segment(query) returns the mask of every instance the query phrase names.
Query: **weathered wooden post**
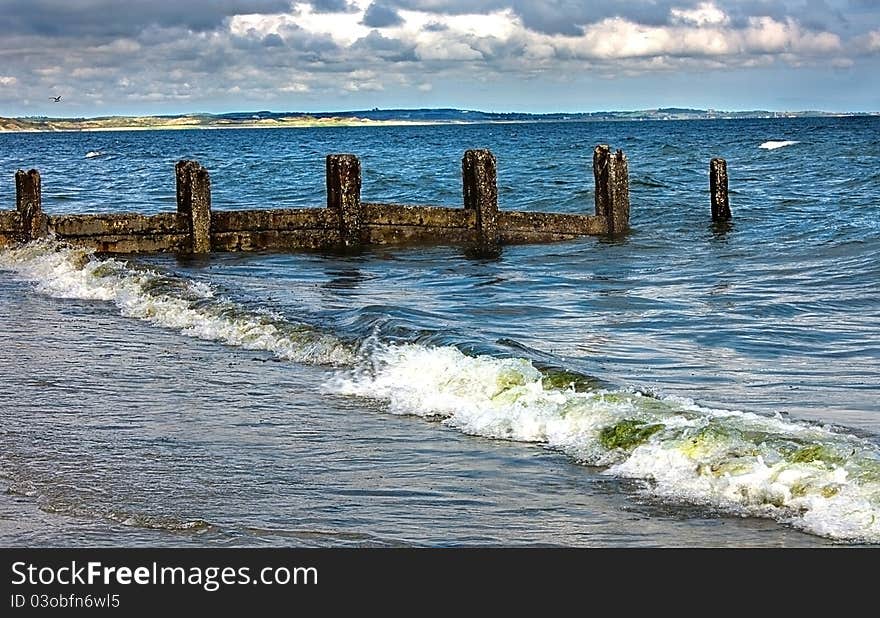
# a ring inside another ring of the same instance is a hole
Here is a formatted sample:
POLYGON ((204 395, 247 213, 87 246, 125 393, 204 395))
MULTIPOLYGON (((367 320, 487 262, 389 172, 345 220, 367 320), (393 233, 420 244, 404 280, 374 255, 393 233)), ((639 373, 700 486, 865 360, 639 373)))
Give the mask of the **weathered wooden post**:
POLYGON ((327 208, 339 212, 339 225, 341 240, 344 246, 360 246, 362 224, 361 201, 361 169, 360 162, 357 156, 352 154, 331 154, 326 157, 327 208))
POLYGON ((41 199, 41 178, 39 173, 35 168, 28 171, 18 170, 15 175, 16 195, 16 208, 20 216, 21 226, 21 240, 27 242, 47 235, 47 218, 43 215, 41 199))
POLYGON ((595 207, 597 216, 606 217, 608 234, 620 234, 629 231, 629 220, 630 208, 628 178, 628 165, 626 157, 622 150, 612 153, 608 145, 599 145, 594 149, 593 166, 595 182, 595 207))
POLYGON ((500 254, 500 242, 497 222, 498 208, 497 173, 497 162, 492 152, 487 149, 472 149, 466 151, 462 160, 463 197, 465 209, 474 210, 476 214, 476 253, 482 256, 491 257, 500 254))
POLYGON ((722 158, 713 158, 710 162, 710 188, 712 220, 716 222, 729 221, 732 217, 729 203, 728 190, 728 177, 726 160, 722 158))
POLYGON ((187 221, 191 238, 191 252, 197 254, 211 252, 211 189, 210 176, 207 170, 196 161, 181 160, 176 164, 175 169, 177 184, 177 201, 178 213, 185 216, 187 221))
POLYGON ((188 219, 191 211, 191 201, 192 197, 191 186, 191 170, 199 166, 198 161, 186 160, 180 160, 175 164, 176 186, 176 196, 178 212, 182 214, 186 214, 188 219))

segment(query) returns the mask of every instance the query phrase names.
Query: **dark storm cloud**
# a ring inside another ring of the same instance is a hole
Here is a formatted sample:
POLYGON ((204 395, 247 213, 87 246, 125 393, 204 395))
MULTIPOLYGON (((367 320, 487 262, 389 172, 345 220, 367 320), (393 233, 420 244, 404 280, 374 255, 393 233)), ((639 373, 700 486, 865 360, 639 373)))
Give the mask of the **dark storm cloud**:
POLYGON ((383 36, 378 30, 372 30, 368 35, 358 40, 352 45, 352 49, 356 52, 366 52, 373 57, 380 57, 387 61, 394 62, 413 62, 417 60, 416 54, 413 46, 397 39, 383 36))
POLYGON ((280 34, 288 48, 294 51, 308 52, 314 56, 315 54, 319 55, 342 51, 336 42, 327 34, 309 32, 297 26, 288 26, 283 29, 280 34))
MULTIPOLYGON (((333 54, 341 49, 328 34, 310 32, 294 24, 288 24, 280 29, 279 33, 271 33, 259 38, 250 36, 234 36, 230 39, 231 45, 238 49, 257 51, 262 48, 277 47, 286 48, 285 53, 292 55, 286 60, 290 61, 297 57, 296 52, 307 53, 311 59, 327 54, 333 54)), ((256 57, 243 56, 237 61, 258 64, 264 59, 256 57)), ((180 49, 179 45, 171 49, 180 49)))
POLYGON ((373 28, 380 28, 396 26, 402 24, 403 20, 394 8, 379 3, 373 2, 367 9, 364 15, 362 23, 366 26, 373 28))
POLYGON ((213 30, 220 26, 226 18, 236 14, 286 12, 290 7, 290 0, 186 0, 172 1, 154 0, 150 1, 134 0, 123 2, 116 0, 3 0, 0 16, 0 32, 7 33, 30 34, 59 37, 100 36, 114 37, 132 36, 151 26, 166 27, 180 27, 199 32, 213 30))
POLYGON ((265 47, 284 47, 284 40, 277 34, 272 33, 265 36, 262 40, 262 45, 265 47))
POLYGON ((310 0, 309 3, 312 7, 313 11, 317 13, 350 13, 358 10, 356 6, 346 0, 310 0))
POLYGON ((575 0, 559 0, 549 2, 533 3, 525 1, 514 2, 514 10, 521 16, 526 27, 537 32, 575 36, 582 34, 582 26, 613 17, 625 17, 635 22, 647 25, 662 25, 668 22, 669 11, 672 6, 686 6, 696 4, 689 1, 682 2, 666 1, 637 0, 597 2, 579 2, 575 0))

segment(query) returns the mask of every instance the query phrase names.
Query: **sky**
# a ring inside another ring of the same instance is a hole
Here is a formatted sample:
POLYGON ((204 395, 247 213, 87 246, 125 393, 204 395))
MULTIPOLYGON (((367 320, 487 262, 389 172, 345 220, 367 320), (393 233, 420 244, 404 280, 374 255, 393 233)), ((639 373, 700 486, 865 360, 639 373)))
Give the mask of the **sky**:
POLYGON ((0 116, 83 116, 244 111, 325 111, 379 108, 452 107, 490 111, 556 112, 647 109, 675 106, 726 110, 768 109, 773 110, 880 111, 880 0, 542 0, 312 0, 308 2, 281 0, 0 0, 0 116))

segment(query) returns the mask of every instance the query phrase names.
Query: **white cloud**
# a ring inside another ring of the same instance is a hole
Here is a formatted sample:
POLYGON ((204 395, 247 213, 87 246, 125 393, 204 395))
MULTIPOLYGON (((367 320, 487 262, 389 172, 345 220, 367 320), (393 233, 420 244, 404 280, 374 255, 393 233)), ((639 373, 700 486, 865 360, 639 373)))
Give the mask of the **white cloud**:
POLYGON ((71 76, 78 79, 92 79, 106 76, 108 72, 106 68, 94 67, 77 67, 70 72, 71 76))
POLYGON ((713 2, 704 2, 692 9, 671 8, 670 13, 670 18, 673 23, 691 25, 699 27, 708 26, 717 26, 729 23, 729 18, 725 12, 717 7, 713 2))
POLYGON ((342 87, 349 92, 376 92, 384 90, 384 86, 379 82, 374 80, 370 81, 360 81, 350 80, 342 87))
POLYGON ((867 53, 880 53, 880 29, 874 30, 866 34, 859 42, 859 46, 867 53))
POLYGON ((381 76, 374 71, 358 69, 348 73, 349 80, 343 84, 343 89, 348 92, 376 92, 384 90, 384 85, 381 80, 381 76))
POLYGON ((308 84, 303 83, 299 82, 291 82, 279 88, 280 91, 288 93, 305 93, 310 91, 311 89, 308 84))
MULTIPOLYGON (((666 56, 729 57, 759 54, 833 54, 841 51, 842 45, 838 35, 828 32, 815 32, 804 28, 794 19, 779 20, 766 16, 749 18, 745 27, 733 27, 729 16, 712 2, 704 2, 691 9, 672 8, 670 12, 670 25, 646 25, 620 17, 607 18, 585 27, 582 36, 549 35, 526 28, 521 18, 510 9, 483 14, 446 15, 413 10, 399 11, 404 20, 399 26, 382 29, 382 36, 412 47, 420 61, 506 61, 500 56, 516 49, 518 62, 539 61, 565 57, 606 61, 634 58, 661 58, 666 56), (426 29, 429 24, 443 27, 426 29)), ((314 14, 308 5, 298 4, 294 13, 283 15, 239 15, 230 20, 230 31, 237 36, 263 37, 269 34, 284 34, 286 28, 300 28, 309 33, 327 35, 344 48, 370 35, 371 30, 361 24, 363 12, 344 14, 314 14)))
MULTIPOLYGON (((381 34, 361 24, 368 2, 360 2, 357 12, 332 14, 314 13, 308 4, 295 4, 289 14, 235 16, 228 21, 231 34, 259 41, 268 34, 329 37, 338 47, 332 62, 350 62, 373 71, 369 76, 353 75, 347 80, 336 80, 336 88, 348 92, 379 91, 401 80, 413 70, 418 74, 451 73, 476 63, 487 69, 482 74, 518 72, 524 77, 548 71, 576 73, 591 70, 602 76, 635 75, 686 68, 716 70, 732 66, 765 66, 775 60, 793 66, 823 62, 830 66, 844 66, 843 44, 836 33, 811 31, 792 18, 752 17, 736 23, 714 2, 703 2, 692 8, 671 8, 667 24, 645 24, 621 17, 606 18, 583 27, 581 36, 566 36, 543 33, 527 28, 519 14, 508 8, 481 14, 446 14, 424 10, 398 10, 402 20, 397 26, 382 28, 381 34), (411 65, 398 64, 407 57, 411 65)), ((279 87, 283 92, 302 93, 322 88, 315 83, 306 88, 307 81, 331 83, 304 68, 305 72, 293 84, 279 87)), ((323 62, 316 72, 328 66, 323 62)))
POLYGON ((785 52, 811 54, 833 53, 842 50, 840 36, 827 32, 813 32, 805 30, 793 18, 788 18, 784 23, 768 17, 750 17, 748 28, 742 33, 741 44, 744 50, 753 53, 781 53, 785 52))
MULTIPOLYGON (((40 100, 47 89, 77 92, 84 108, 99 97, 159 102, 191 97, 193 101, 238 100, 250 102, 279 100, 321 102, 341 93, 386 91, 388 101, 396 94, 433 90, 444 95, 449 84, 467 80, 505 81, 514 90, 530 79, 571 81, 682 72, 712 71, 777 66, 846 67, 873 61, 859 57, 880 53, 880 25, 876 20, 848 30, 771 0, 754 5, 723 0, 661 0, 646 2, 549 0, 527 6, 524 0, 382 0, 402 18, 399 24, 375 30, 362 24, 371 0, 355 0, 353 12, 316 13, 308 2, 285 3, 264 0, 258 4, 237 3, 248 10, 285 11, 233 15, 230 8, 214 26, 194 29, 186 23, 112 28, 70 39, 33 34, 1 37, 0 50, 18 74, 31 76, 24 84, 0 75, 0 86, 16 86, 15 99, 6 87, 0 101, 40 100)), ((97 24, 82 22, 81 29, 98 28, 97 24)))
MULTIPOLYGON (((508 9, 487 14, 468 14, 443 17, 441 22, 454 32, 473 35, 481 38, 490 37, 506 39, 523 30, 522 21, 512 10, 508 9)), ((426 21, 433 16, 426 14, 426 21)))
POLYGON ((229 19, 229 29, 232 34, 243 37, 248 36, 262 38, 269 34, 284 35, 285 31, 300 28, 307 32, 326 35, 341 45, 349 46, 369 33, 371 29, 361 24, 366 6, 360 7, 360 12, 344 13, 315 13, 309 4, 294 4, 290 13, 276 14, 254 14, 236 15, 229 19))
POLYGON ((363 18, 363 11, 365 7, 361 7, 361 11, 352 13, 336 13, 330 14, 314 13, 308 5, 296 5, 301 14, 296 18, 297 25, 309 32, 329 35, 334 41, 345 46, 349 46, 357 40, 369 34, 370 29, 360 23, 363 18))
POLYGON ((284 29, 291 26, 297 26, 297 16, 289 14, 272 14, 268 15, 258 14, 244 14, 231 17, 229 21, 229 30, 234 36, 246 37, 248 36, 262 38, 267 35, 272 34, 278 34, 284 29))
POLYGON ((0 75, 0 86, 11 86, 16 85, 18 81, 16 77, 12 76, 6 76, 0 75))
POLYGON ((431 37, 429 38, 424 38, 416 45, 416 53, 419 59, 423 60, 438 61, 466 61, 483 59, 483 55, 464 41, 446 40, 440 37, 431 37))

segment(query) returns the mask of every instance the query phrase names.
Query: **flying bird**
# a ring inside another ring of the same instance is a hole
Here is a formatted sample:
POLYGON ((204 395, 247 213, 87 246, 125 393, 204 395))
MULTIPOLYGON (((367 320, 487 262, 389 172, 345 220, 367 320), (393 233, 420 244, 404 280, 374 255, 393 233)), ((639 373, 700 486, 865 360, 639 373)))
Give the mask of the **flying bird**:
POLYGON ((60 102, 62 98, 62 95, 57 95, 59 96, 51 96, 50 98, 55 102, 60 102))

